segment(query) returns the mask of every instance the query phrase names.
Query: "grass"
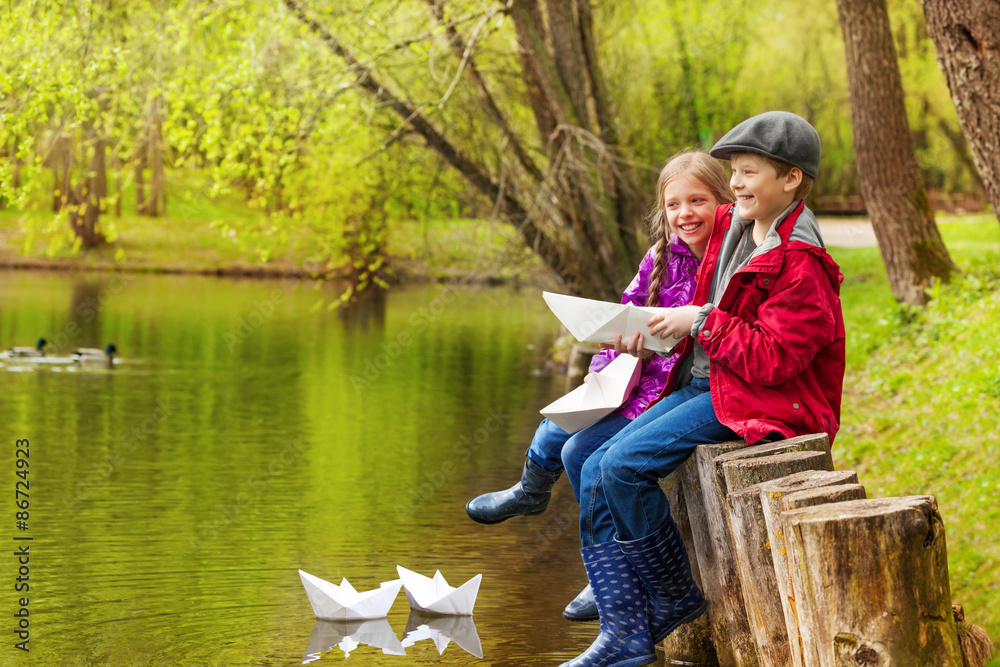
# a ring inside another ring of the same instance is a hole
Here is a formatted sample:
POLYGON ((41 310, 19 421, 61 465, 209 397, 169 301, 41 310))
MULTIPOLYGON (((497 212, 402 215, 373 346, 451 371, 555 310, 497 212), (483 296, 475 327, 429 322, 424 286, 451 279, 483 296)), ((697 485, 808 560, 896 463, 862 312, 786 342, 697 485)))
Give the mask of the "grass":
MULTIPOLYGON (((993 531, 1000 528, 1000 508, 991 501, 1000 494, 999 425, 1000 406, 1000 226, 992 215, 938 219, 943 238, 962 273, 948 285, 937 286, 926 309, 902 309, 894 301, 876 248, 831 250, 845 274, 842 300, 848 334, 848 359, 842 415, 842 429, 833 448, 838 468, 857 470, 870 498, 928 493, 935 496, 947 530, 952 601, 965 607, 968 621, 983 626, 992 637, 1000 641, 1000 545, 993 531)), ((1000 658, 987 663, 1000 666, 1000 658)))

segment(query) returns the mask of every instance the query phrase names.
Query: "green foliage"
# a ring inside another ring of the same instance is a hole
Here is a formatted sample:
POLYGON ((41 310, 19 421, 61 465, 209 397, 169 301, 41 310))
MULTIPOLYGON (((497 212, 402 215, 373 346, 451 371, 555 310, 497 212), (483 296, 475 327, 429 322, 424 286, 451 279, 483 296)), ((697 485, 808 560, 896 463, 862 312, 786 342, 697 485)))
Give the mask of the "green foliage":
POLYGON ((927 308, 902 307, 894 303, 875 249, 833 250, 846 276, 842 295, 848 336, 848 363, 842 412, 842 429, 833 448, 838 468, 857 469, 870 497, 929 493, 936 496, 948 531, 949 568, 953 601, 964 605, 970 622, 984 626, 992 637, 1000 636, 1000 588, 1000 551, 989 527, 999 525, 1000 511, 992 501, 1000 489, 1000 473, 997 468, 996 415, 1000 410, 1000 349, 996 344, 996 324, 1000 319, 1000 229, 992 216, 943 219, 939 225, 950 252, 964 272, 947 285, 935 285, 927 308))
MULTIPOLYGON (((305 25, 271 0, 195 0, 101 3, 29 1, 5 5, 0 35, 0 203, 22 211, 49 209, 55 177, 50 164, 56 139, 63 137, 73 144, 73 180, 84 178, 96 138, 108 143, 108 195, 99 225, 112 240, 125 231, 110 214, 118 206, 134 206, 129 194, 153 124, 162 132, 171 206, 186 208, 202 191, 187 184, 212 178, 211 197, 241 200, 252 212, 218 224, 218 233, 237 237, 261 263, 291 252, 301 261, 383 268, 385 241, 409 219, 488 215, 494 203, 472 194, 462 175, 444 167, 388 110, 354 87, 355 77, 305 25), (294 245, 305 229, 312 239, 307 248, 294 245)), ((857 193, 843 52, 834 3, 810 0, 793 8, 777 0, 710 0, 670 3, 628 0, 595 6, 597 40, 624 153, 641 166, 642 192, 651 192, 657 166, 669 155, 690 145, 707 146, 742 118, 769 108, 793 109, 813 121, 823 137, 824 154, 817 196, 857 193)), ((500 131, 481 111, 476 87, 464 77, 447 35, 420 0, 378 0, 311 7, 316 17, 466 151, 499 173, 510 150, 500 131)), ((919 0, 891 0, 890 7, 918 157, 932 189, 952 193, 976 192, 977 186, 960 139, 954 111, 927 36, 919 0)), ((482 74, 518 136, 537 138, 527 147, 540 162, 546 146, 537 134, 509 18, 490 4, 459 0, 446 4, 446 18, 465 39, 476 33, 475 55, 482 74)), ((78 244, 63 213, 25 217, 29 246, 45 245, 50 256, 71 255, 78 244)))

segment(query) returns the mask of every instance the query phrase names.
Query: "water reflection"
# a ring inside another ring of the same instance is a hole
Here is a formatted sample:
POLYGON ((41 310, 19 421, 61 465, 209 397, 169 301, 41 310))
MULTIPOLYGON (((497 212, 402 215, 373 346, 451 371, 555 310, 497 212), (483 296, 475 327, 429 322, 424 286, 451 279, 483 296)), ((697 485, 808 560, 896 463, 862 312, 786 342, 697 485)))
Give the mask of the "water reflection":
POLYGON ((403 646, 386 618, 360 621, 336 621, 316 620, 301 664, 306 664, 319 659, 322 653, 336 646, 342 650, 345 657, 350 657, 350 653, 362 645, 380 648, 385 655, 407 655, 403 646))
MULTIPOLYGON (((597 634, 594 625, 566 623, 560 612, 585 583, 575 525, 578 508, 568 484, 557 484, 547 515, 486 527, 469 520, 463 507, 470 496, 506 484, 516 475, 539 418, 537 410, 557 397, 561 388, 533 373, 559 328, 536 292, 437 285, 395 288, 349 324, 344 313, 315 307, 336 297, 285 281, 233 281, 175 276, 128 276, 75 292, 78 275, 0 272, 0 345, 26 344, 45 336, 59 355, 75 347, 116 343, 125 359, 112 370, 43 363, 18 372, 0 368, 0 440, 31 439, 32 518, 46 546, 38 600, 39 633, 32 644, 32 664, 274 665, 300 663, 316 620, 296 571, 316 572, 337 583, 345 576, 362 591, 379 586, 397 562, 423 573, 440 569, 461 583, 482 572, 475 622, 483 630, 480 650, 495 665, 554 665, 580 654, 597 634)), ((362 646, 350 656, 366 666, 465 665, 477 660, 475 640, 443 653, 413 635, 407 659, 362 646)), ((343 651, 328 648, 365 642, 348 627, 326 645, 328 662, 343 660, 343 651)), ((410 610, 398 600, 387 618, 401 638, 410 610)), ((18 565, 12 549, 0 553, 0 580, 10 580, 18 565)))
POLYGON ((422 640, 429 639, 435 644, 439 655, 443 655, 449 643, 453 641, 462 649, 478 658, 483 658, 482 645, 472 616, 430 616, 417 611, 411 611, 402 642, 402 647, 409 647, 422 640))

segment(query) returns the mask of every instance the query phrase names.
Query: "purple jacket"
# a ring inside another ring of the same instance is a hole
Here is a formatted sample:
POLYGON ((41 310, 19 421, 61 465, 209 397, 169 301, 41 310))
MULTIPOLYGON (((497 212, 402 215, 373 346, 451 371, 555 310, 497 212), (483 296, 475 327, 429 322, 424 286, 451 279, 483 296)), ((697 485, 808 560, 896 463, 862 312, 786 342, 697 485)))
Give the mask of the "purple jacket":
MULTIPOLYGON (((660 284, 658 307, 675 307, 689 304, 694 296, 697 270, 700 262, 691 252, 687 245, 673 234, 669 239, 671 254, 660 284)), ((676 357, 655 354, 644 363, 639 382, 632 394, 617 412, 631 421, 644 412, 647 407, 661 392, 676 361, 676 357)), ((650 277, 654 267, 655 246, 646 253, 640 265, 638 272, 623 294, 621 303, 631 303, 638 306, 645 306, 649 294, 650 277)), ((619 354, 611 349, 604 349, 594 356, 589 367, 590 372, 597 372, 609 364, 619 354)))

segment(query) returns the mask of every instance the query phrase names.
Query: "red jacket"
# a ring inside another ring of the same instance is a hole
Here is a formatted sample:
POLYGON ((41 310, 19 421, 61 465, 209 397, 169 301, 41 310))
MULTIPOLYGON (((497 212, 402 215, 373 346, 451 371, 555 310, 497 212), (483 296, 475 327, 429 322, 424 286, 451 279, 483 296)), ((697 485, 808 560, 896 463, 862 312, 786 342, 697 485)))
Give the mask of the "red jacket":
MULTIPOLYGON (((711 360, 710 384, 712 400, 719 421, 751 444, 775 432, 788 437, 825 431, 832 442, 838 430, 845 363, 845 333, 839 294, 843 274, 824 248, 806 241, 789 238, 799 225, 798 238, 819 238, 814 216, 801 203, 775 228, 781 244, 755 257, 734 275, 714 309, 709 312, 697 337, 711 360)), ((721 205, 717 210, 714 230, 698 275, 693 305, 706 305, 723 240, 732 223, 733 205, 721 205)), ((660 396, 666 396, 674 389, 681 364, 676 363, 660 396)), ((681 358, 692 352, 693 338, 685 338, 676 348, 681 358)))

